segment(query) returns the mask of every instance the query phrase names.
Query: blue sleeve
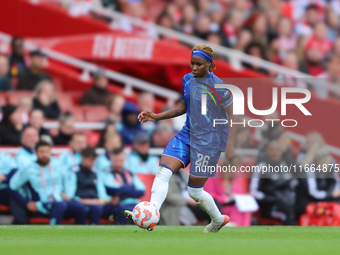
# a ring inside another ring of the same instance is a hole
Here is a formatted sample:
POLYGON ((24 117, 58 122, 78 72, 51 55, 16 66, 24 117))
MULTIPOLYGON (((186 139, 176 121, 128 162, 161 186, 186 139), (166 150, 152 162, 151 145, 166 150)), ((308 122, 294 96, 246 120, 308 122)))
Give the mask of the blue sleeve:
MULTIPOLYGON (((220 88, 216 89, 216 91, 218 94, 221 100, 223 108, 224 108, 231 104, 233 100, 233 98, 230 90, 225 88, 220 88)), ((225 82, 218 78, 215 78, 214 81, 215 84, 225 84, 225 82)))
POLYGON ((183 76, 182 83, 182 91, 181 95, 183 100, 185 100, 184 93, 186 84, 190 78, 188 80, 188 75, 187 74, 183 76))
POLYGON ((9 185, 10 189, 14 190, 18 190, 20 188, 26 183, 29 181, 30 172, 31 172, 28 167, 27 169, 20 170, 15 173, 11 179, 9 183, 9 185))
POLYGON ((77 187, 77 177, 75 173, 73 172, 68 171, 64 173, 63 172, 64 186, 64 193, 70 198, 74 198, 76 193, 77 187))

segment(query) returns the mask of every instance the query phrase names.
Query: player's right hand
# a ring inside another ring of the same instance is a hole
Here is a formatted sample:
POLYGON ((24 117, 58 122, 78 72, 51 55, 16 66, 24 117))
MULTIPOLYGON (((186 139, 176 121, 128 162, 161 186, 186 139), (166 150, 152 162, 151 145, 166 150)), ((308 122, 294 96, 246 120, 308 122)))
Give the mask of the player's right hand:
POLYGON ((147 121, 154 121, 158 120, 156 118, 156 114, 152 112, 148 111, 143 111, 138 115, 138 119, 140 123, 143 123, 147 121))

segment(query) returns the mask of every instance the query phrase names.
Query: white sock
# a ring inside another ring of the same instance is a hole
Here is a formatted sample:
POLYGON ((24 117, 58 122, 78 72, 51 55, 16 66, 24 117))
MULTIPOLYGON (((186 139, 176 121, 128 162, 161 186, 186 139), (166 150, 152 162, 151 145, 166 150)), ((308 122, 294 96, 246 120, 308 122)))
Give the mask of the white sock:
POLYGON ((203 190, 203 187, 198 187, 188 186, 188 192, 191 198, 193 198, 197 203, 203 211, 204 211, 209 215, 212 220, 213 225, 214 224, 221 224, 224 222, 224 218, 222 214, 221 214, 212 197, 210 194, 203 190))
POLYGON ((152 186, 151 193, 151 197, 150 202, 155 204, 158 210, 160 209, 167 195, 168 191, 170 178, 172 177, 173 173, 173 171, 169 168, 165 166, 161 165, 158 168, 158 170, 152 186))

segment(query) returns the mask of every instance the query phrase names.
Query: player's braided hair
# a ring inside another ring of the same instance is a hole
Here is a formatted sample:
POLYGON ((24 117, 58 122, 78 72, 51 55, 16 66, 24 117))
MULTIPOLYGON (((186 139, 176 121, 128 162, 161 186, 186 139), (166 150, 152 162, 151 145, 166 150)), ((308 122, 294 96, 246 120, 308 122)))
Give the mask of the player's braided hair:
MULTIPOLYGON (((201 50, 206 53, 213 59, 214 57, 214 55, 213 51, 211 47, 206 45, 198 45, 194 47, 193 47, 192 51, 195 50, 201 50)), ((214 61, 214 60, 211 61, 210 71, 212 72, 216 70, 216 65, 214 61)))

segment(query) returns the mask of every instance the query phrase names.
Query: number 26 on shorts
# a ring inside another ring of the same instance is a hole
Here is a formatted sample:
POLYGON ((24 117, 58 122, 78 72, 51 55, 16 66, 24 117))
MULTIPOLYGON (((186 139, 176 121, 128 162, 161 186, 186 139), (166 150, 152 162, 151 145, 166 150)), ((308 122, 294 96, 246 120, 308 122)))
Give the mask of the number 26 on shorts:
POLYGON ((195 166, 205 167, 208 166, 210 158, 210 156, 206 155, 201 154, 203 153, 198 153, 197 156, 198 159, 195 162, 195 166))

